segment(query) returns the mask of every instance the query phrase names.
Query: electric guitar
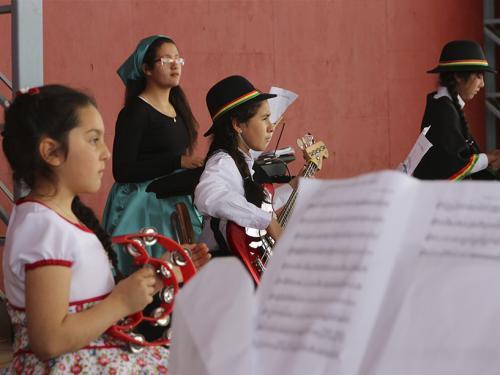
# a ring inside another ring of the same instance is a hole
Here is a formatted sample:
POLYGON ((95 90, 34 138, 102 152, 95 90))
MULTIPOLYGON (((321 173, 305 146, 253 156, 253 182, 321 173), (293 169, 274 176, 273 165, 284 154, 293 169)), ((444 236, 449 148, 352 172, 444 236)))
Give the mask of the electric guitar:
MULTIPOLYGON (((243 263, 257 284, 259 284, 262 275, 272 255, 273 248, 275 241, 263 230, 242 227, 233 222, 228 221, 226 231, 226 236, 228 243, 230 249, 243 263)), ((297 140, 297 144, 303 151, 304 157, 306 161, 305 167, 300 175, 305 178, 312 177, 316 172, 322 168, 323 159, 328 158, 328 150, 323 142, 315 142, 313 136, 309 134, 297 140)), ((284 229, 293 210, 297 196, 297 188, 294 188, 287 202, 279 213, 277 218, 283 229, 284 229)), ((264 202, 262 208, 266 211, 273 212, 271 204, 264 202)), ((263 186, 271 196, 274 191, 272 185, 267 184, 263 186)))

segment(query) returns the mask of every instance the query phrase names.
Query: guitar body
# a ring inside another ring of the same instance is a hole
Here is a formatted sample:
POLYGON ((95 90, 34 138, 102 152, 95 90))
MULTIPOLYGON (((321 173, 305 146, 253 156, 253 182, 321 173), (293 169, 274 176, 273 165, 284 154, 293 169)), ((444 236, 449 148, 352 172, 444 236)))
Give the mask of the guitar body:
POLYGON ((255 282, 258 284, 262 273, 261 268, 258 263, 260 256, 263 252, 256 249, 253 249, 248 245, 252 242, 254 242, 255 238, 249 237, 246 233, 246 228, 240 226, 233 222, 227 222, 227 239, 229 247, 233 252, 235 256, 239 258, 250 273, 255 282))
MULTIPOLYGON (((226 229, 226 236, 229 248, 243 263, 258 286, 260 279, 272 254, 272 249, 274 245, 274 240, 268 236, 265 230, 259 230, 251 228, 244 228, 229 220, 226 229)), ((322 160, 328 157, 328 151, 323 142, 314 143, 312 136, 308 135, 300 140, 299 146, 303 149, 304 155, 307 161, 306 167, 302 175, 304 177, 311 177, 316 171, 321 169, 322 160)), ((296 188, 278 217, 278 221, 284 227, 293 208, 296 196, 296 188)), ((274 194, 274 188, 269 183, 263 186, 270 194, 274 194)), ((273 212, 272 205, 264 203, 262 208, 266 211, 273 212)))
MULTIPOLYGON (((229 248, 233 251, 234 255, 240 259, 249 271, 256 284, 259 284, 262 273, 265 267, 261 260, 267 255, 271 254, 273 244, 267 236, 267 231, 242 227, 231 221, 228 221, 226 229, 226 237, 228 242, 229 248)), ((265 184, 263 185, 271 201, 274 193, 274 188, 272 184, 265 184)), ((264 202, 261 208, 267 212, 272 212, 272 205, 264 202)))

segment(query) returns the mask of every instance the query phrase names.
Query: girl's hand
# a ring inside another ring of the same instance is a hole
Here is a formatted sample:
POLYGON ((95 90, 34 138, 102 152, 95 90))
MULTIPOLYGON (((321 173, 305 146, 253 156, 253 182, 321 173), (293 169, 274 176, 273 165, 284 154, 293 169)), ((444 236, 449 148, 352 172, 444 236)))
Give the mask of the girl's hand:
POLYGON ((181 158, 181 168, 194 169, 192 168, 202 167, 204 162, 204 158, 198 156, 192 155, 182 155, 181 158))
POLYGON ((191 259, 194 264, 196 269, 198 270, 202 267, 211 259, 211 255, 208 247, 205 243, 199 243, 195 244, 184 244, 181 246, 191 251, 191 259))
POLYGON ((267 233, 276 241, 278 240, 281 235, 282 231, 282 227, 281 226, 275 217, 273 215, 273 217, 270 224, 269 225, 266 229, 267 233))
POLYGON ((154 270, 149 267, 144 267, 118 283, 112 291, 111 296, 116 298, 125 306, 129 313, 127 315, 140 311, 147 305, 153 301, 153 297, 155 290, 156 279, 154 270))
POLYGON ((492 168, 496 170, 500 169, 500 150, 493 150, 493 151, 486 153, 486 155, 488 159, 488 165, 492 167, 492 168))

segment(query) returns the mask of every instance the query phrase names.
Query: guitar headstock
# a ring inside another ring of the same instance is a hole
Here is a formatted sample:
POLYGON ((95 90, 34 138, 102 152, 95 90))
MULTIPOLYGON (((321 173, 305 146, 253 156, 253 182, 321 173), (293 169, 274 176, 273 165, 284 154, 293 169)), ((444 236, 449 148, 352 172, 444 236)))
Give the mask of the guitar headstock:
POLYGON ((309 133, 304 136, 304 137, 297 139, 297 144, 303 152, 306 162, 313 163, 318 171, 322 168, 323 159, 328 158, 328 150, 325 144, 321 141, 315 142, 314 137, 309 133))

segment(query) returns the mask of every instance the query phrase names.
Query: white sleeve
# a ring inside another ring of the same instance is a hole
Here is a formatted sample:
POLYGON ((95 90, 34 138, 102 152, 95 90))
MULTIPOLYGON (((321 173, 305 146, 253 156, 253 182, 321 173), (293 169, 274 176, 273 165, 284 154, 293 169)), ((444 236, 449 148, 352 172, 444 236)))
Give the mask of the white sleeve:
POLYGON ((220 152, 210 157, 206 164, 205 169, 195 190, 195 204, 199 211, 208 216, 229 220, 243 227, 249 227, 259 229, 265 229, 271 223, 272 213, 266 212, 249 202, 245 198, 242 178, 238 169, 233 159, 226 153, 220 152))
POLYGON ((38 212, 27 214, 22 221, 15 221, 7 234, 8 243, 5 245, 8 249, 10 265, 14 271, 23 274, 27 270, 48 265, 57 265, 71 267, 74 261, 74 257, 68 236, 67 230, 61 226, 60 219, 53 217, 49 214, 38 212))
POLYGON ((488 159, 485 153, 481 153, 478 155, 478 159, 476 163, 473 167, 470 173, 475 173, 485 169, 488 167, 488 159))

